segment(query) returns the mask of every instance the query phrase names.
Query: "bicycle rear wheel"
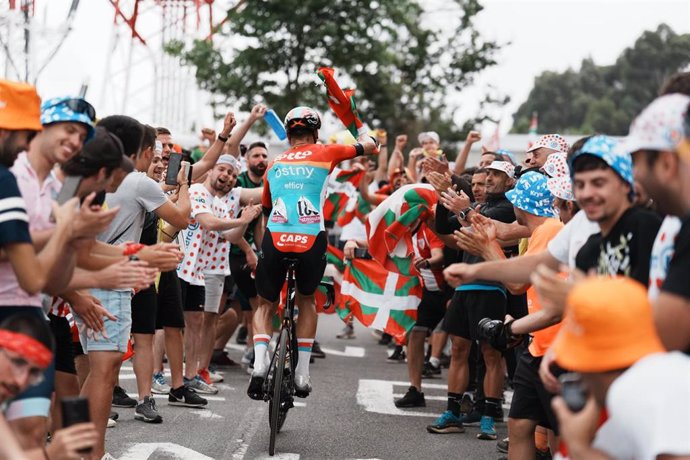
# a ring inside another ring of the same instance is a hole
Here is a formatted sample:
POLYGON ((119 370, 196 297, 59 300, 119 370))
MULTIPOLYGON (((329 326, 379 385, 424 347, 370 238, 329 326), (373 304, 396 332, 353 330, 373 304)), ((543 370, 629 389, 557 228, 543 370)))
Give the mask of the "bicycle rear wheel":
POLYGON ((288 332, 284 327, 280 333, 278 344, 278 356, 274 363, 273 376, 273 381, 272 394, 269 406, 270 436, 269 449, 269 455, 273 456, 275 452, 275 439, 281 425, 280 420, 282 418, 280 413, 281 403, 281 396, 287 351, 288 332))

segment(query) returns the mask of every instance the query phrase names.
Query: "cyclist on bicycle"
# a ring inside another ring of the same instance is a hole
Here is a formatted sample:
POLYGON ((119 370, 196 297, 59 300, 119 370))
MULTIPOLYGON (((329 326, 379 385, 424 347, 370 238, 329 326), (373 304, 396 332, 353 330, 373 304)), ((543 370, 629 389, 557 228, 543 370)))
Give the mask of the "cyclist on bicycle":
POLYGON ((297 259, 295 303, 299 309, 299 321, 296 328, 298 349, 298 362, 295 375, 296 396, 304 398, 308 396, 312 389, 309 374, 309 362, 317 325, 314 294, 322 278, 326 265, 327 240, 322 212, 325 199, 328 176, 337 164, 344 160, 365 154, 369 155, 378 153, 378 148, 373 139, 365 135, 360 136, 356 145, 328 145, 316 144, 321 121, 317 112, 309 107, 295 107, 287 115, 284 122, 291 148, 275 158, 265 172, 262 202, 266 227, 256 272, 256 284, 259 300, 259 307, 253 318, 255 363, 247 393, 251 399, 263 400, 263 384, 268 370, 269 360, 267 351, 272 331, 272 322, 287 273, 286 258, 297 259))

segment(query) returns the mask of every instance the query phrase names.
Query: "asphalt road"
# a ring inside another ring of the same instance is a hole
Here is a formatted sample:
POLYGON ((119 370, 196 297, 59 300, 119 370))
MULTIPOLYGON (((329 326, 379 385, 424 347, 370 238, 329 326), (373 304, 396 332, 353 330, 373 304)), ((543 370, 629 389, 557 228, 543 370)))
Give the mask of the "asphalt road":
MULTIPOLYGON (((393 398, 403 395, 408 388, 406 365, 386 363, 387 348, 376 343, 369 331, 357 323, 355 340, 340 340, 335 338, 343 323, 334 315, 321 315, 317 338, 328 355, 312 364, 311 373, 314 390, 307 399, 296 399, 301 405, 291 410, 276 443, 276 459, 415 459, 426 458, 495 459, 501 456, 496 450, 496 442, 476 440, 479 427, 467 427, 464 434, 429 434, 425 429, 446 407, 445 371, 443 377, 425 381, 426 408, 400 410, 393 405, 393 398)), ((247 459, 268 458, 269 428, 267 403, 250 400, 245 394, 249 378, 244 368, 220 368, 226 380, 218 384, 219 394, 209 397, 209 408, 198 410, 167 405, 167 396, 157 396, 158 409, 164 420, 162 424, 148 424, 134 420, 134 410, 117 408, 120 416, 116 427, 107 430, 106 450, 119 460, 166 459, 247 459)), ((131 396, 136 397, 136 387, 131 363, 124 363, 119 380, 131 396)), ((240 346, 232 345, 228 352, 238 363, 241 356, 240 346)), ((506 436, 506 424, 497 424, 499 439, 506 436)))

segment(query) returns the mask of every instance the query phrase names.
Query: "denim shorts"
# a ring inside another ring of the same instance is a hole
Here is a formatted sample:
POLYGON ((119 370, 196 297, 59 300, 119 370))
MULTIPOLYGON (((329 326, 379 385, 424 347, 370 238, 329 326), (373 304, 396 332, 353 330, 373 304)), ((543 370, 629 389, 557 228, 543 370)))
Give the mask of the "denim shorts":
POLYGON ((104 319, 107 338, 105 338, 99 333, 95 339, 91 334, 87 336, 85 327, 80 319, 77 320, 80 333, 80 341, 85 353, 92 351, 111 351, 126 352, 132 324, 131 303, 132 295, 132 291, 119 291, 113 290, 91 289, 91 294, 99 300, 103 306, 109 313, 117 318, 117 320, 104 319))

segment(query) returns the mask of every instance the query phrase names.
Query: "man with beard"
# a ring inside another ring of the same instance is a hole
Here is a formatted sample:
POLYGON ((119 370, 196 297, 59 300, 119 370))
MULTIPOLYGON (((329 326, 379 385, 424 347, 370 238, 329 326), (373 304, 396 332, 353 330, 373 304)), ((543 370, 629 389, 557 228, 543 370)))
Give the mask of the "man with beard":
MULTIPOLYGON (((468 363, 471 343, 479 339, 477 335, 478 323, 481 318, 503 319, 507 311, 507 290, 501 283, 485 280, 479 280, 457 287, 446 313, 443 324, 443 329, 450 334, 452 346, 451 364, 448 375, 448 409, 431 425, 426 428, 431 433, 463 433, 464 429, 460 413, 460 404, 469 379, 469 367, 468 363)), ((486 201, 476 210, 470 207, 470 199, 465 196, 465 208, 450 217, 446 206, 437 206, 436 214, 436 231, 441 235, 449 235, 462 226, 468 226, 470 214, 478 212, 486 217, 508 223, 515 221, 513 206, 506 198, 505 194, 514 184, 514 167, 510 162, 494 161, 488 168, 486 187, 486 201)), ((486 366, 484 385, 485 402, 480 424, 481 428, 478 439, 496 440, 496 432, 494 426, 494 418, 502 417, 501 394, 503 383, 502 354, 482 339, 480 347, 486 366)), ((464 263, 474 264, 484 261, 481 257, 465 252, 462 259, 464 263)), ((447 194, 443 193, 441 202, 446 199, 447 194)))
POLYGON ((653 101, 632 123, 629 135, 621 147, 632 154, 635 177, 648 192, 660 212, 668 214, 657 236, 652 253, 649 286, 650 299, 653 303, 655 323, 662 342, 670 350, 680 350, 690 354, 690 292, 687 281, 688 256, 690 245, 690 226, 689 222, 690 204, 688 181, 689 160, 687 156, 688 140, 690 136, 690 97, 683 94, 667 94, 653 101), (684 140, 682 133, 686 130, 684 140))
POLYGON ((190 189, 190 198, 192 202, 191 216, 192 222, 188 228, 180 232, 179 241, 185 256, 177 268, 182 290, 182 300, 185 318, 185 383, 198 392, 205 394, 215 394, 218 390, 207 382, 200 373, 206 370, 216 331, 207 331, 203 329, 204 322, 209 326, 216 323, 209 318, 204 321, 204 316, 217 315, 225 277, 228 273, 228 246, 226 241, 238 241, 248 224, 260 214, 260 208, 256 206, 243 209, 240 218, 229 218, 227 208, 220 197, 229 182, 235 180, 237 160, 230 155, 222 155, 203 183, 193 185, 190 189))

